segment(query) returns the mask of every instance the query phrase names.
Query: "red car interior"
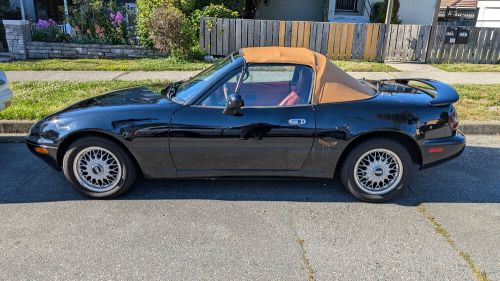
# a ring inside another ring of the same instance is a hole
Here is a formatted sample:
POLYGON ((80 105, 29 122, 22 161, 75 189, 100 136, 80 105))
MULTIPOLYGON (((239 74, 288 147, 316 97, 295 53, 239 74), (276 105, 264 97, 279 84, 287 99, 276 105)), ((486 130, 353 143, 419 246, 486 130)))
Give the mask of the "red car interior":
POLYGON ((289 95, 284 98, 279 104, 279 106, 289 106, 296 105, 300 98, 298 94, 294 91, 291 91, 289 95))
MULTIPOLYGON (((243 83, 241 87, 239 93, 242 97, 245 103, 245 106, 274 106, 281 105, 282 101, 290 94, 290 89, 288 80, 283 82, 271 82, 263 83, 265 82, 251 83, 243 83)), ((231 90, 235 88, 235 83, 227 83, 231 90)), ((289 103, 284 105, 290 105, 289 103)))

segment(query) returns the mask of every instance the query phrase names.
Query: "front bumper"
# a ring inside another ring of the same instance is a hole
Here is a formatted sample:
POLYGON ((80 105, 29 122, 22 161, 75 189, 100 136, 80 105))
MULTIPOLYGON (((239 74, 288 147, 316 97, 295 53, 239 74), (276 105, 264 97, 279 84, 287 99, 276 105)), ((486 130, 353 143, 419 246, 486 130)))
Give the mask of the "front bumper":
POLYGON ((57 170, 60 170, 60 166, 58 162, 58 151, 57 147, 50 146, 46 145, 43 145, 27 140, 25 142, 29 150, 35 155, 47 163, 52 167, 57 170), (42 148, 46 149, 47 153, 41 153, 37 151, 37 148, 42 148))
POLYGON ((422 168, 426 168, 434 166, 450 160, 457 157, 461 155, 466 145, 466 141, 465 137, 461 132, 457 131, 455 136, 444 138, 434 139, 422 141, 420 144, 420 147, 422 155, 422 168))
POLYGON ((0 90, 0 111, 1 111, 8 108, 11 104, 12 94, 11 90, 7 88, 8 89, 4 89, 0 90))

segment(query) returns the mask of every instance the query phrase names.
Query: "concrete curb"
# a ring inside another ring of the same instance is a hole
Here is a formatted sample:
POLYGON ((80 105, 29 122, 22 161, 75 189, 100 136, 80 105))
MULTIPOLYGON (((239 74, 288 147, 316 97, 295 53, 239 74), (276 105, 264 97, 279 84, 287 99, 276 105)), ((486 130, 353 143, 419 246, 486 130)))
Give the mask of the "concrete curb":
POLYGON ((14 120, 0 120, 0 134, 27 134, 32 126, 34 125, 36 121, 14 120))
MULTIPOLYGON (((24 137, 28 132, 31 127, 36 121, 10 120, 0 120, 0 143, 20 142, 24 142, 24 137)), ((460 131, 464 133, 465 135, 469 134, 476 135, 500 135, 500 121, 461 121, 459 127, 460 131)))
POLYGON ((460 122, 459 128, 464 134, 485 135, 499 135, 500 133, 500 121, 464 121, 460 122))

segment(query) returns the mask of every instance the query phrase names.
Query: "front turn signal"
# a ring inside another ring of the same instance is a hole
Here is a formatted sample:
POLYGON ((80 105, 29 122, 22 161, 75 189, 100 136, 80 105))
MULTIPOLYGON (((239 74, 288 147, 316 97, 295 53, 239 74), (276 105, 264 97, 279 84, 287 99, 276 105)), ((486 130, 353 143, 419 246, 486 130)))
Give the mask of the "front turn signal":
POLYGON ((35 147, 35 152, 42 154, 48 155, 47 154, 49 153, 47 148, 41 147, 35 147))

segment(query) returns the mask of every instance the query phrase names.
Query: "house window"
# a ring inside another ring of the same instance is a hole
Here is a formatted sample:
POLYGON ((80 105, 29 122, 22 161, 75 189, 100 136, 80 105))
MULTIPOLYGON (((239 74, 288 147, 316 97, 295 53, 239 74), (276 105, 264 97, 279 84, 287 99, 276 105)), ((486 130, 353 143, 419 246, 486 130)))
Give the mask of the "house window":
POLYGON ((336 10, 351 11, 356 11, 357 9, 357 0, 336 0, 336 10))

